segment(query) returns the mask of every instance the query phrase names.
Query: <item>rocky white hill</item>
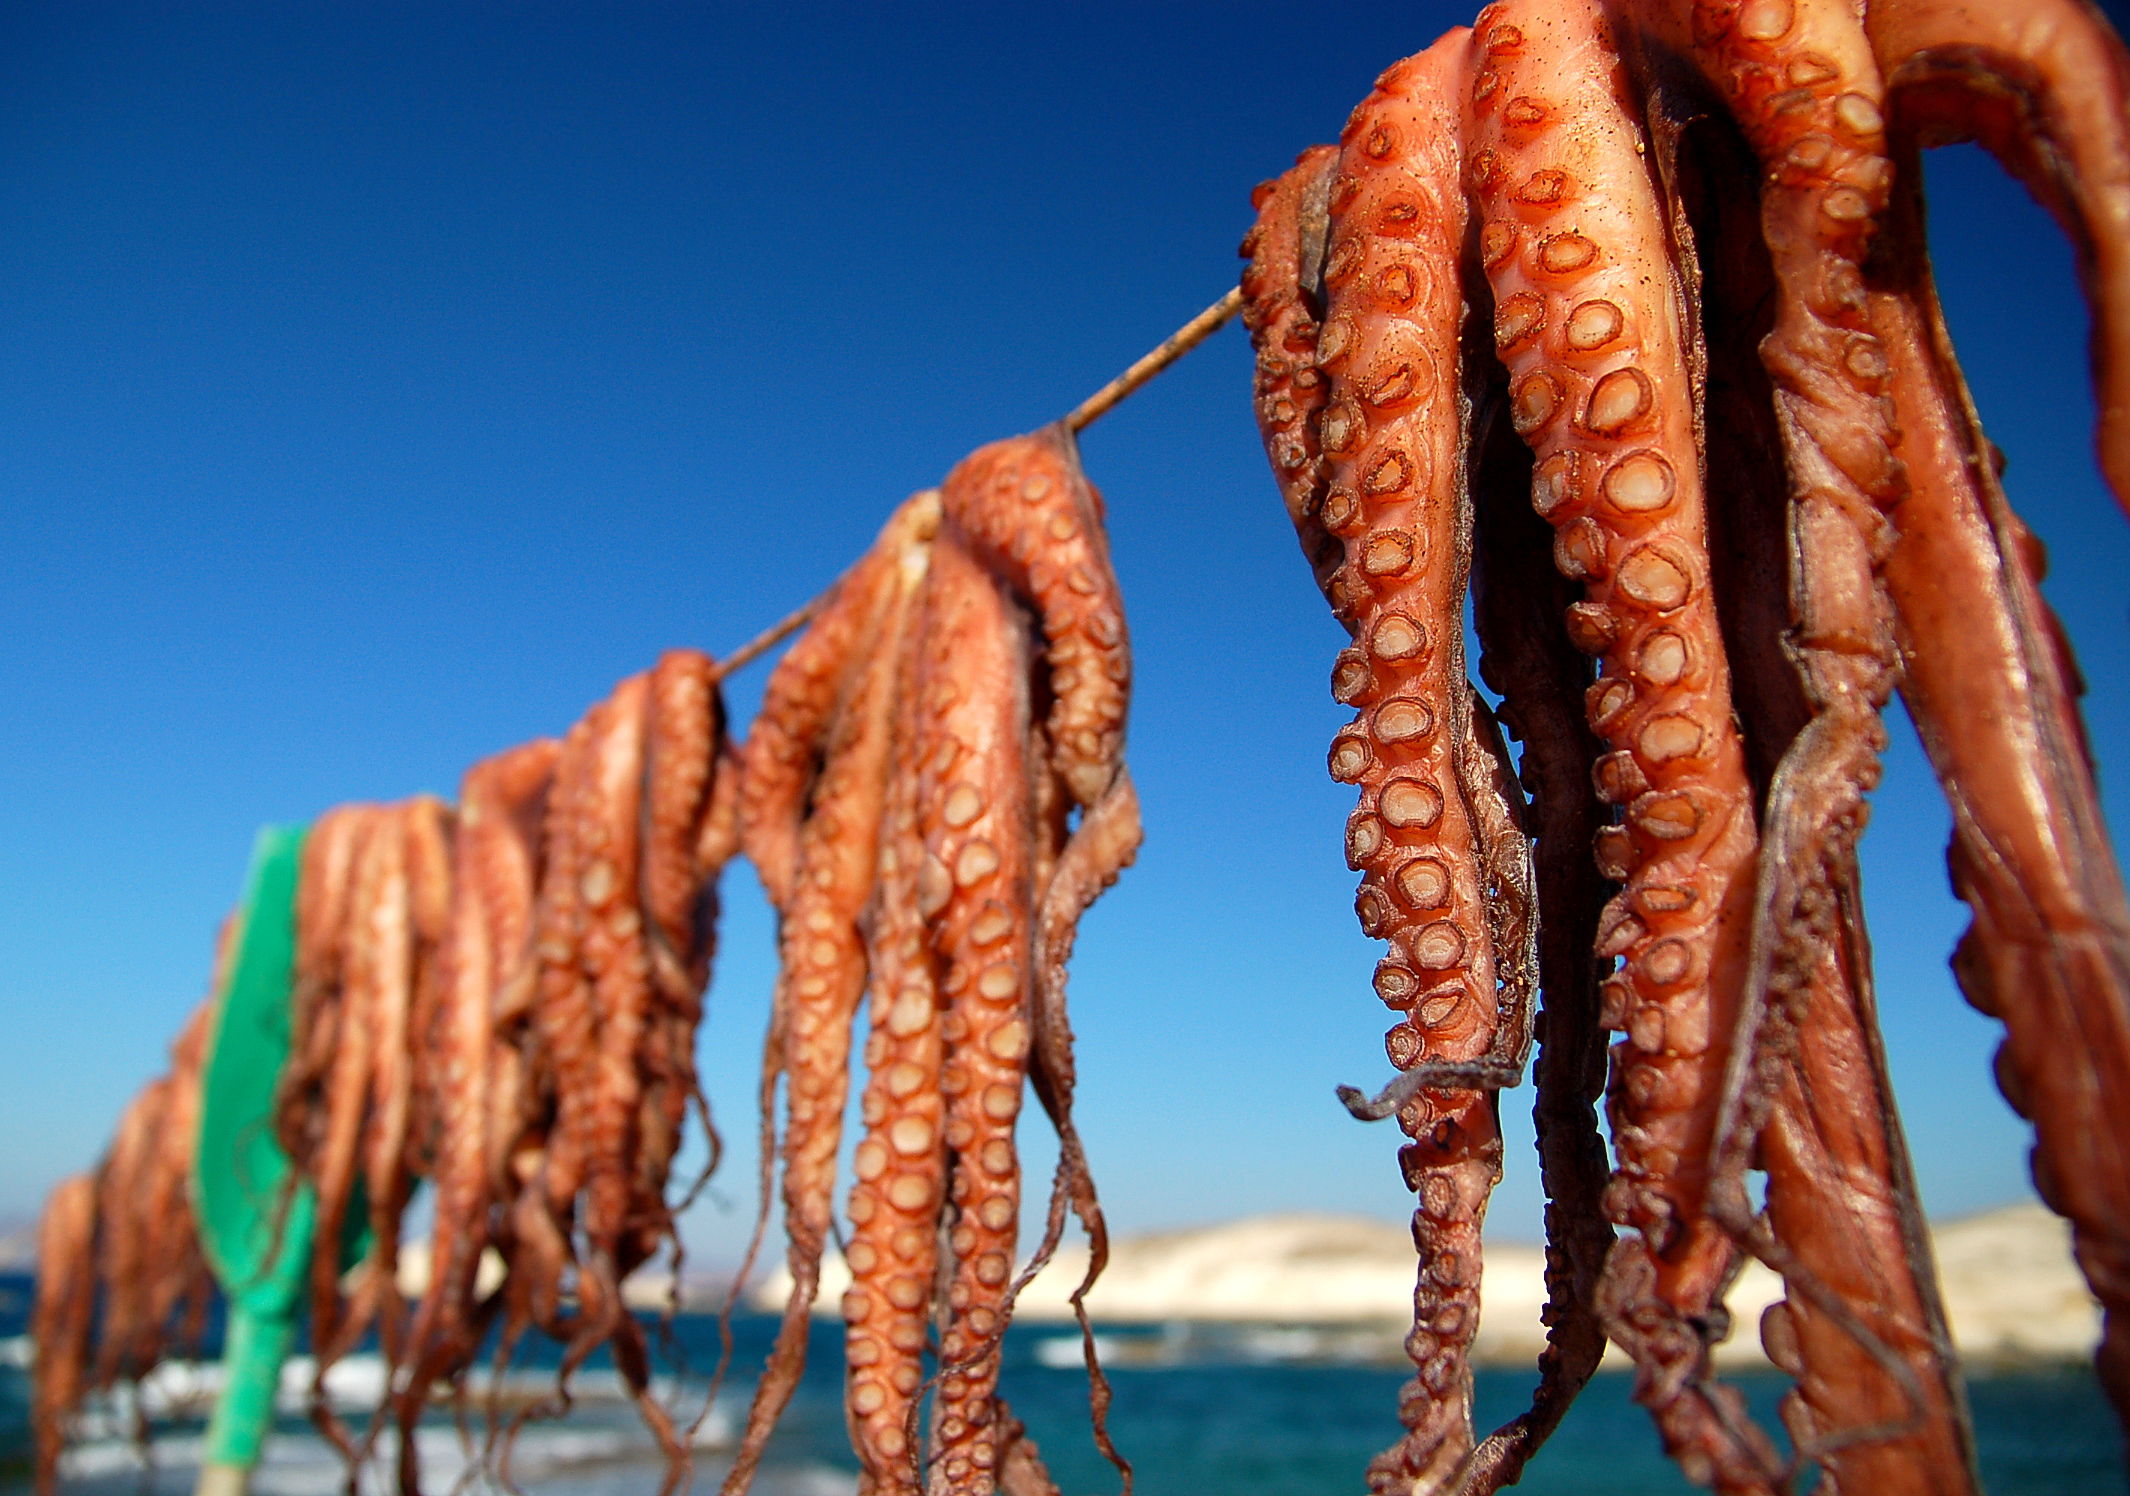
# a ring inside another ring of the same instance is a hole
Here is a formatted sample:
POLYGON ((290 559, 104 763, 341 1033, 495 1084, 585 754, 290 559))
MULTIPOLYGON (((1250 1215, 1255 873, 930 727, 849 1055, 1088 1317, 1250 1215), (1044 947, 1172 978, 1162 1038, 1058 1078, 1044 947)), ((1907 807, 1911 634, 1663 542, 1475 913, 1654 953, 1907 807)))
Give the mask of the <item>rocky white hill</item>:
MULTIPOLYGON (((1098 1325, 1188 1321, 1344 1328, 1339 1345, 1357 1353, 1393 1355, 1409 1313, 1416 1255, 1404 1228, 1370 1219, 1314 1215, 1273 1215, 1209 1227, 1124 1238, 1113 1243, 1111 1262, 1088 1302, 1098 1325)), ((2029 1202, 1941 1226, 1932 1233, 1954 1337, 1969 1362, 2083 1358, 2097 1341, 2099 1314, 2070 1257, 2068 1228, 2040 1205, 2029 1202)), ((1475 1354, 1484 1362, 1527 1363, 1542 1345, 1543 1253, 1530 1245, 1489 1243, 1483 1283, 1484 1311, 1475 1354)), ((1782 1292, 1776 1275, 1755 1263, 1742 1274, 1729 1300, 1738 1330, 1718 1354, 1732 1364, 1759 1360, 1757 1319, 1782 1292)), ((1018 1313, 1026 1321, 1070 1319, 1068 1296, 1086 1268, 1084 1249, 1065 1250, 1024 1292, 1018 1313)), ((819 1312, 834 1312, 849 1275, 840 1260, 825 1263, 819 1312)), ((781 1308, 790 1281, 780 1270, 751 1294, 753 1308, 781 1308)))

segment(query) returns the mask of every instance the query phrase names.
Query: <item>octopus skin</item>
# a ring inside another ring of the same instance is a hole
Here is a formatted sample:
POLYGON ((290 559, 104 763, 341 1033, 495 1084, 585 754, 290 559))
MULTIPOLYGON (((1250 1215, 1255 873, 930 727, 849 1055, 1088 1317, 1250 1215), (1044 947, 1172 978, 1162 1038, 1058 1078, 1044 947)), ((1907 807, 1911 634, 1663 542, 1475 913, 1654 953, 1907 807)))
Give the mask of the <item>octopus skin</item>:
POLYGON ((1865 27, 1904 132, 1926 147, 1973 139, 1992 152, 2058 219, 2077 251, 2093 314, 2092 355, 2099 409, 2097 435, 2101 467, 2119 502, 2130 510, 2130 54, 2096 6, 2084 0, 2023 0, 2017 5, 1979 3, 1975 0, 1875 0, 1865 9, 1865 27))
POLYGON ((1253 387, 1260 430, 1291 521, 1321 588, 1326 590, 1344 555, 1340 542, 1323 529, 1321 511, 1325 489, 1322 454, 1314 426, 1326 398, 1326 383, 1315 362, 1320 325, 1321 267, 1329 229, 1328 195, 1338 155, 1336 147, 1316 145, 1301 153, 1291 170, 1259 186, 1251 199, 1257 218, 1239 251, 1250 262, 1242 278, 1242 316, 1255 350, 1253 387))
POLYGON ((1473 479, 1475 522, 1473 614, 1482 679, 1501 696, 1502 726, 1522 743, 1519 779, 1528 798, 1527 826, 1534 842, 1534 893, 1545 915, 1538 928, 1538 966, 1543 1005, 1533 1066, 1535 1139, 1546 1206, 1546 1345, 1539 1358, 1539 1383, 1526 1410, 1481 1440, 1459 1478, 1467 1491, 1483 1492, 1514 1483, 1600 1364, 1607 1340, 1598 1310, 1598 1283, 1616 1236, 1601 1204, 1610 1173, 1595 1106, 1605 1084, 1606 1051, 1600 1013, 1596 928, 1611 885, 1588 854, 1600 824, 1611 816, 1594 791, 1593 770, 1603 748, 1584 720, 1583 705, 1594 675, 1588 658, 1572 646, 1557 622, 1580 590, 1553 568, 1550 532, 1530 506, 1532 459, 1506 418, 1506 386, 1487 391, 1473 479))
MULTIPOLYGON (((1885 566, 1904 657, 1903 696, 1953 810, 1953 886, 1976 914, 1954 965, 1969 1000, 2007 1025, 1996 1073, 2013 1105, 2036 1124, 2035 1178, 2044 1200, 2072 1221, 2076 1255, 2104 1312, 2100 1377, 2120 1415, 2130 1420, 2130 1153, 2124 1146, 2130 1090, 2130 908, 2106 830, 2076 702, 2080 687, 2058 624, 2041 595, 2042 553, 2009 507, 1943 324, 1922 246, 1920 195, 1910 192, 1897 203, 1871 302, 1889 351, 1911 490, 1895 516, 1899 539, 1885 566)), ((1896 129, 1908 123, 1897 94, 1896 129)))
POLYGON ((35 1450, 34 1481, 39 1496, 53 1496, 68 1423, 89 1387, 95 1293, 97 1177, 81 1173, 62 1180, 50 1193, 39 1221, 37 1292, 30 1329, 35 1350, 31 1415, 35 1450))
MULTIPOLYGON (((794 1283, 724 1489, 737 1493, 749 1485, 764 1447, 804 1368, 809 1311, 818 1288, 821 1257, 831 1230, 836 1164, 847 1091, 852 1025, 869 977, 864 923, 875 889, 894 741, 898 663, 928 569, 939 513, 936 493, 917 494, 894 514, 862 564, 886 580, 873 594, 879 605, 867 631, 876 647, 852 664, 844 696, 824 728, 821 768, 810 795, 787 905, 780 920, 780 966, 772 1063, 786 1076, 788 1118, 781 1153, 787 1263, 794 1283)), ((798 668, 787 654, 778 671, 798 668)))
MULTIPOLYGON (((1033 897, 1030 805, 1024 751, 1029 723, 1029 640, 997 583, 947 534, 935 548, 927 584, 933 592, 918 688, 922 709, 917 833, 924 846, 916 892, 940 981, 944 1136, 950 1156, 946 1319, 941 1334, 934 1457, 949 1493, 990 1491, 999 1455, 995 1397, 1019 1214, 1019 1170, 1014 1138, 1029 1051, 1033 897)), ((921 1156, 935 1145, 925 1129, 897 1116, 869 1144, 921 1156)), ((958 470, 945 487, 945 506, 951 515, 958 470)))
POLYGON ((1756 823, 1709 577, 1695 409, 1658 201, 1642 164, 1643 146, 1599 3, 1501 4, 1481 16, 1468 117, 1482 257, 1494 298, 1492 341, 1509 374, 1509 416, 1535 457, 1531 502, 1552 527, 1555 566, 1585 590, 1565 614, 1568 637, 1604 664, 1586 699, 1591 725, 1610 750, 1592 766, 1597 793, 1623 816, 1596 834, 1599 867, 1624 885, 1601 917, 1597 954, 1622 963, 1604 987, 1604 1025, 1628 1035, 1615 1049, 1611 1107, 1619 1166, 1604 1200, 1613 1221, 1639 1230, 1615 1248, 1605 1278, 1606 1315, 1614 1338, 1639 1346, 1637 1396, 1649 1403, 1674 1454, 1697 1448, 1740 1490, 1768 1489, 1772 1451, 1728 1436, 1744 1422, 1737 1395, 1711 1386, 1697 1333, 1735 1270, 1736 1247, 1703 1209, 1712 1108, 1751 930, 1756 823))
POLYGON ((1108 551, 1101 498, 1083 475, 1074 434, 1062 424, 982 447, 958 464, 942 487, 943 523, 990 574, 1033 611, 1048 667, 1049 709, 1045 723, 1053 769, 1082 808, 1094 804, 1115 779, 1121 760, 1130 678, 1130 654, 1122 604, 1108 551))
POLYGON ((513 1103, 498 1094, 497 995, 529 961, 530 910, 536 881, 538 828, 558 745, 543 738, 474 765, 464 777, 451 849, 452 879, 433 1052, 425 1087, 435 1093, 438 1134, 429 1284, 414 1313, 404 1346, 397 1397, 400 1434, 399 1484, 406 1496, 419 1496, 414 1431, 436 1382, 456 1382, 470 1365, 497 1304, 480 1300, 475 1286, 482 1253, 495 1242, 496 1177, 490 1163, 491 1110, 513 1103))
MULTIPOLYGON (((867 1135, 860 1143, 846 1209, 851 1228, 844 1254, 854 1279, 844 1298, 847 1421, 860 1468, 860 1496, 916 1496, 922 1489, 917 1411, 938 1253, 938 1210, 946 1197, 945 1100, 941 1087, 944 1045, 936 972, 917 898, 924 848, 918 829, 920 682, 916 660, 907 646, 898 658, 894 746, 881 838, 876 901, 869 923, 870 1032, 865 1047, 867 1078, 862 1099, 867 1135), (893 1121, 902 1123, 908 1139, 927 1138, 921 1149, 896 1149, 884 1134, 893 1121)), ((931 605, 929 579, 920 603, 920 626, 931 605)))
POLYGON ((1375 973, 1377 995, 1407 1016, 1386 1038, 1392 1063, 1416 1082, 1396 1097, 1399 1124, 1413 1140, 1400 1155, 1407 1182, 1420 1198, 1413 1229, 1422 1260, 1409 1348, 1417 1373, 1400 1398, 1407 1437, 1370 1467, 1371 1489, 1437 1489, 1471 1453, 1469 1344, 1476 1328, 1479 1231, 1488 1192, 1500 1174, 1500 1143, 1492 1091, 1502 1076, 1498 981, 1513 989, 1529 952, 1502 941, 1496 914, 1518 889, 1492 875, 1499 855, 1486 843, 1514 825, 1493 807, 1501 787, 1474 771, 1475 698, 1464 678, 1460 608, 1469 561, 1470 519, 1464 492, 1460 288, 1432 267, 1453 259, 1466 231, 1456 121, 1470 34, 1460 31, 1387 72, 1347 124, 1329 200, 1331 227, 1324 273, 1326 310, 1316 358, 1330 385, 1317 431, 1327 480, 1321 521, 1345 548, 1329 592, 1335 612, 1357 640, 1334 668, 1334 695, 1362 714, 1333 740, 1332 777, 1361 786, 1361 804, 1348 822, 1348 861, 1364 874, 1356 905, 1364 931, 1393 945, 1375 973))

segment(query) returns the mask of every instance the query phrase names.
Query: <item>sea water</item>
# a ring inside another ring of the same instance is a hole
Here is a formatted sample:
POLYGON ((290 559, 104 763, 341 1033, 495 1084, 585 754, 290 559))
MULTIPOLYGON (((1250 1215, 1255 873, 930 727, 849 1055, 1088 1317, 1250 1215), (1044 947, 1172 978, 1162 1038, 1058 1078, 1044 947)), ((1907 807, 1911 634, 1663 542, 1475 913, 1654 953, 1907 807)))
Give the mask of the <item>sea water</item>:
MULTIPOLYGON (((1366 1462, 1394 1437, 1400 1367, 1341 1363, 1351 1347, 1334 1331, 1173 1325, 1105 1334, 1114 1400, 1108 1425, 1144 1496, 1313 1496, 1362 1490, 1366 1462)), ((1968 1383, 1985 1485, 1994 1496, 2124 1492, 2121 1434, 2086 1367, 2059 1367, 1976 1375, 1968 1383)), ((1628 1375, 1606 1370, 1585 1391, 1516 1489, 1537 1496, 1684 1496, 1693 1489, 1662 1456, 1647 1415, 1631 1401, 1628 1375)), ((529 1427, 519 1438, 514 1469, 524 1488, 541 1496, 651 1496, 659 1473, 650 1444, 608 1372, 595 1363, 580 1380, 578 1404, 567 1420, 529 1427)), ((1059 1326, 1017 1326, 1009 1333, 1003 1388, 1066 1495, 1117 1491, 1120 1480, 1090 1440, 1088 1387, 1076 1333, 1059 1326)), ((781 1425, 756 1488, 764 1496, 846 1496, 854 1474, 840 1410, 840 1329, 815 1323, 806 1375, 781 1425)), ((95 1428, 70 1458, 68 1490, 90 1496, 189 1492, 205 1409, 162 1406, 152 1472, 145 1475, 114 1421, 95 1428)), ((731 1371, 698 1438, 695 1490, 715 1490, 776 1322, 753 1315, 734 1322, 731 1371)), ((259 1496, 333 1496, 343 1472, 291 1399, 253 1487, 259 1496)), ((661 1384, 660 1393, 685 1408, 699 1404, 721 1346, 715 1317, 683 1314, 671 1325, 673 1347, 690 1370, 661 1384)), ((448 1492, 482 1441, 476 1395, 466 1445, 447 1417, 435 1417, 420 1436, 429 1488, 448 1492)), ((19 1366, 0 1368, 1 1485, 19 1489, 26 1478, 26 1384, 19 1366)), ((1534 1380, 1529 1372, 1485 1369, 1477 1375, 1477 1421, 1491 1427, 1523 1409, 1534 1380)), ((359 1426, 383 1380, 374 1353, 353 1357, 335 1385, 342 1412, 359 1426)), ((1784 1379, 1764 1372, 1733 1377, 1769 1428, 1784 1379)), ((513 1396, 534 1396, 551 1380, 552 1354, 522 1359, 512 1377, 513 1396)), ((377 1473, 366 1489, 389 1490, 389 1435, 377 1473)))

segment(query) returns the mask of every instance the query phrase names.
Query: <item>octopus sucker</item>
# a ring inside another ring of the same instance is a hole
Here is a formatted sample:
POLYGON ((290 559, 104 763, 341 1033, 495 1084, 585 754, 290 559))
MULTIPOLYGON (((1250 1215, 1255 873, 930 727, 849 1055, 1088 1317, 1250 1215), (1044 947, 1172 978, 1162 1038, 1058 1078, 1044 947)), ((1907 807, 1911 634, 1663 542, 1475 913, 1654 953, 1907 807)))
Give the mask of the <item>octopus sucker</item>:
POLYGON ((2105 1313, 2099 1359, 2102 1381, 2120 1414, 2130 1420, 2130 1147, 2130 1101, 2130 908, 2106 830, 2076 702, 2080 687, 2053 615, 2042 597, 2040 549, 2009 507, 1947 336, 1922 247, 1920 191, 1900 194, 1871 283, 1872 312, 1887 348, 1911 487, 1895 516, 1898 539, 1885 567, 1903 654, 1902 694, 1953 810, 1953 887, 1976 914, 1954 966, 1969 1000, 2008 1028, 1998 1072, 2036 1128, 2035 1178, 2045 1201, 2073 1222, 2076 1255, 2105 1313))
MULTIPOLYGON (((858 1144, 847 1208, 850 1230, 845 1255, 854 1279, 841 1305, 846 1327, 846 1410, 863 1496, 916 1496, 922 1488, 918 1400, 939 1242, 938 1212, 946 1194, 945 1100, 941 1087, 943 1040, 936 971, 918 901, 925 853, 918 825, 920 686, 918 663, 907 647, 898 658, 894 744, 882 828, 876 894, 867 929, 871 1030, 864 1050, 868 1073, 862 1103, 867 1135, 858 1144), (914 1153, 893 1149, 885 1135, 891 1119, 927 1129, 931 1143, 914 1153)), ((919 598, 920 630, 929 627, 930 581, 919 598)))
POLYGON ((1496 165, 1475 191, 1475 206, 1514 243, 1486 265, 1494 298, 1493 339, 1509 375, 1511 415, 1534 457, 1531 503, 1553 528, 1556 569, 1583 584, 1579 618, 1601 623, 1602 676, 1588 694, 1591 723, 1609 751, 1592 766, 1597 791, 1621 816, 1597 834, 1598 860, 1623 884, 1600 921, 1620 968, 1607 980, 1610 1021, 1640 1037, 1615 1048, 1611 1106, 1619 1165, 1604 1199, 1615 1221, 1640 1232, 1617 1246, 1603 1296, 1608 1327, 1637 1353, 1638 1387, 1674 1454, 1699 1448, 1743 1490, 1769 1482, 1767 1450, 1731 1439, 1736 1414, 1707 1395, 1707 1351, 1695 1332, 1728 1283, 1736 1250, 1706 1215, 1697 1161, 1710 1153, 1710 1107, 1747 954, 1755 848, 1752 797, 1731 705, 1729 672, 1711 590, 1696 410, 1664 227, 1638 124, 1617 88, 1622 68, 1596 0, 1561 5, 1507 4, 1490 8, 1478 34, 1495 87, 1474 88, 1467 129, 1496 165), (1546 250, 1570 234, 1592 247, 1567 271, 1546 250), (1534 419, 1521 392, 1543 383, 1559 407, 1534 419), (1509 116, 1520 99, 1539 122, 1521 124, 1509 116), (1515 48, 1487 47, 1506 28, 1520 38, 1515 48), (1658 808, 1684 806, 1680 825, 1658 808), (1532 192, 1542 173, 1556 187, 1532 192), (1646 1278, 1632 1263, 1648 1253, 1646 1278))
POLYGON ((1504 1008, 1516 1005, 1529 943, 1503 926, 1487 895, 1528 882, 1528 847, 1502 794, 1513 789, 1480 734, 1492 735, 1464 673, 1461 612, 1472 538, 1463 450, 1466 420, 1460 283, 1435 268, 1456 263, 1467 234, 1459 117, 1471 37, 1461 30, 1387 71, 1346 124, 1330 195, 1324 314, 1316 361, 1329 383, 1315 431, 1324 466, 1323 524, 1345 548, 1328 595, 1356 643, 1354 681, 1334 688, 1361 715, 1333 741, 1332 774, 1362 789, 1349 830, 1349 858, 1364 874, 1357 906, 1365 931, 1392 944, 1374 980, 1379 997, 1406 1016, 1385 1041, 1402 1080, 1378 1100, 1413 1141, 1400 1153, 1407 1185, 1420 1197, 1412 1231, 1422 1259, 1409 1350, 1417 1372, 1400 1397, 1407 1437, 1370 1466, 1371 1490, 1447 1489, 1473 1447, 1468 1349, 1476 1328, 1479 1233, 1487 1196, 1501 1171, 1493 1089, 1521 1066, 1520 1052, 1503 1065, 1504 1008))
MULTIPOLYGON (((1033 896, 1031 861, 1032 821, 1023 758, 1029 718, 1029 635, 999 586, 949 532, 935 548, 928 584, 933 590, 918 684, 927 715, 922 726, 917 831, 924 849, 919 908, 938 900, 927 916, 930 947, 940 982, 945 1141, 949 1152, 947 1315, 942 1329, 933 1460, 948 1492, 985 1492, 993 1488, 998 1452, 994 1399, 1019 1215, 1019 1168, 1014 1139, 1029 1051, 1033 896)), ((934 1145, 927 1124, 896 1116, 879 1137, 892 1152, 923 1155, 934 1145)), ((945 490, 951 516, 954 479, 945 490)))
POLYGON ((944 520, 978 562, 1034 613, 1048 666, 1049 711, 1045 723, 1053 768, 1080 807, 1092 805, 1108 789, 1120 765, 1130 683, 1130 655, 1122 605, 1108 550, 1101 498, 1083 474, 1075 435, 1062 424, 979 448, 951 472, 940 493, 944 520))
POLYGON ((1864 9, 1864 23, 1888 88, 1898 130, 1926 147, 1970 139, 1980 142, 2055 215, 2075 246, 2093 315, 2092 352, 2099 407, 2097 438, 2102 469, 2119 502, 2130 509, 2130 56, 2097 7, 2086 0, 2026 0, 1996 6, 1971 0, 1875 0, 1864 9))
POLYGON ((788 902, 779 914, 780 971, 766 1075, 785 1075, 788 1117, 781 1154, 787 1255, 793 1286, 724 1489, 737 1493, 750 1484, 767 1440, 804 1371, 809 1310, 818 1290, 821 1258, 830 1232, 836 1161, 846 1100, 852 1027, 868 975, 863 921, 874 894, 890 773, 899 661, 927 572, 938 513, 934 496, 920 493, 890 521, 867 560, 885 579, 881 609, 868 633, 876 648, 853 665, 846 692, 824 729, 822 763, 800 831, 788 902))
POLYGON ((1326 398, 1327 383, 1317 365, 1321 305, 1319 277, 1329 229, 1329 192, 1338 157, 1336 146, 1314 146, 1300 154, 1291 170, 1259 186, 1251 197, 1256 220, 1241 249, 1250 262, 1242 277, 1242 316, 1254 346, 1253 388, 1261 434, 1290 518, 1321 589, 1327 592, 1344 554, 1339 539, 1325 529, 1323 459, 1314 428, 1326 398))

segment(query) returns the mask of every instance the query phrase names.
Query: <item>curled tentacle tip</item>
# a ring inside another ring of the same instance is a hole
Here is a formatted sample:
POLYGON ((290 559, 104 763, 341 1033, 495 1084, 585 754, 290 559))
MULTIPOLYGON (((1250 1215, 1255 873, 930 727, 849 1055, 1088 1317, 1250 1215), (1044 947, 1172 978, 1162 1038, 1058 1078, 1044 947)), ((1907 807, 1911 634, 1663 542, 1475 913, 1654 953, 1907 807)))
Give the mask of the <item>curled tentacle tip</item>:
POLYGON ((1406 1078, 1402 1076, 1392 1081, 1380 1094, 1372 1098, 1359 1088, 1341 1084, 1336 1089, 1336 1096, 1351 1116, 1360 1121, 1380 1121, 1392 1115, 1405 1097, 1399 1093, 1406 1078))

